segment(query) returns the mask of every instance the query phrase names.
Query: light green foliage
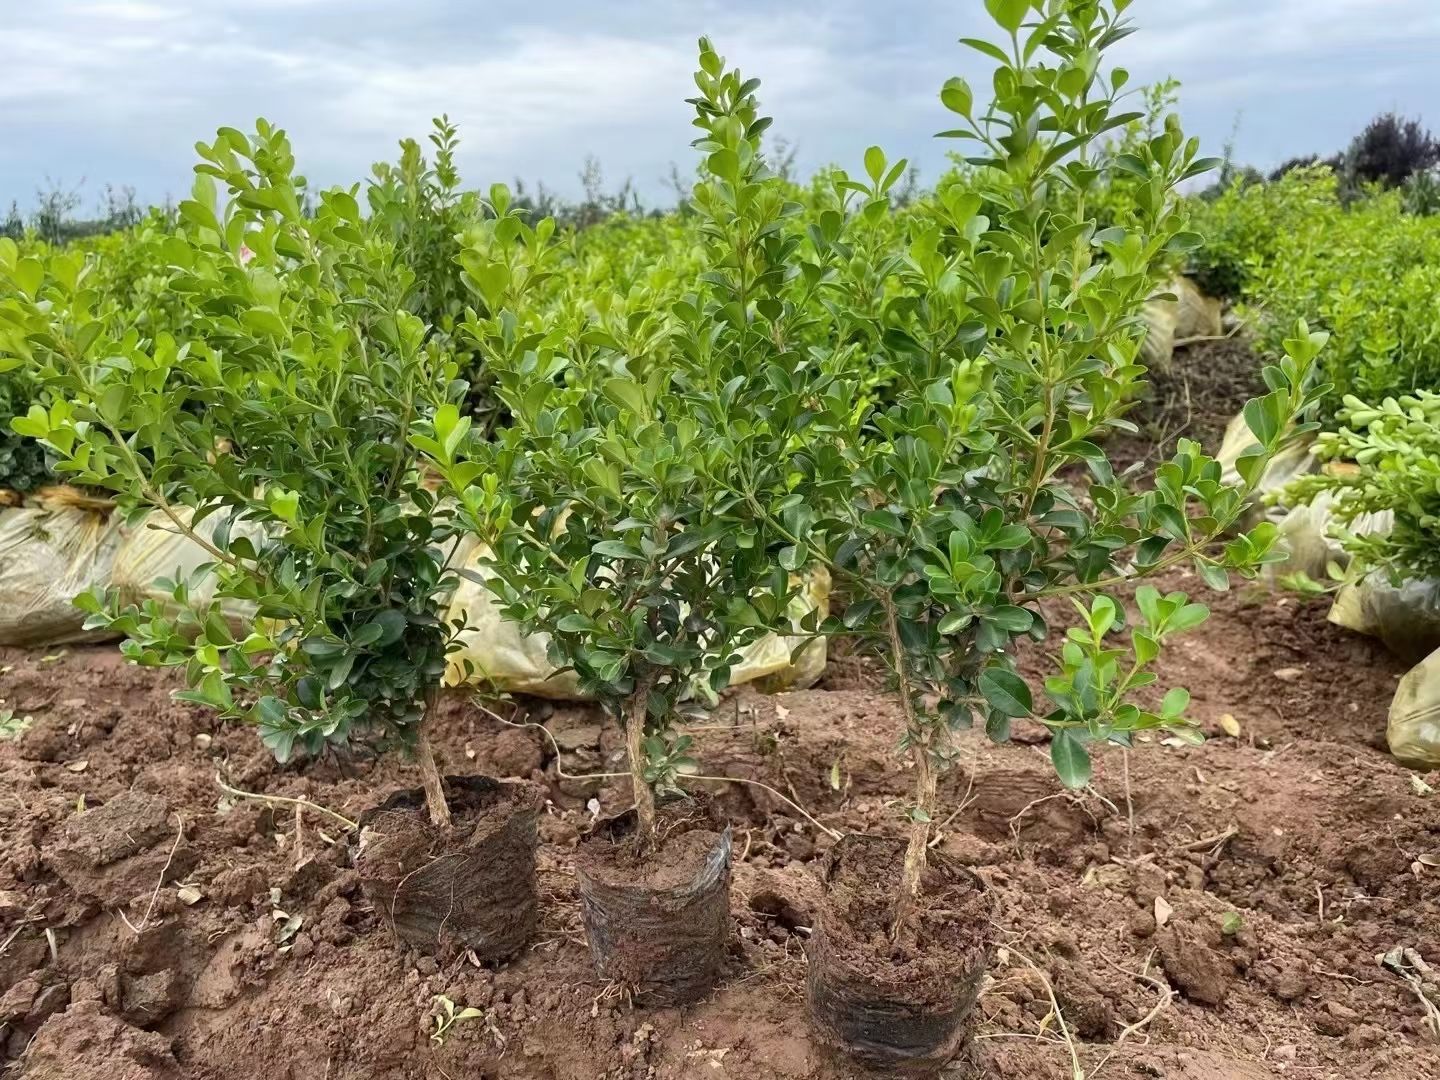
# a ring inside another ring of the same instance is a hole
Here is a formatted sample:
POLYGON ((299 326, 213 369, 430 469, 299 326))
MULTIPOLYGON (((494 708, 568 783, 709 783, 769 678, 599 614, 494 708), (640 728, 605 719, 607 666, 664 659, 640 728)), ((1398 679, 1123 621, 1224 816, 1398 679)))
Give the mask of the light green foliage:
POLYGON ((18 739, 31 725, 33 719, 29 716, 17 716, 12 709, 0 708, 0 741, 12 741, 18 739))
POLYGON ((582 686, 626 720, 643 819, 648 788, 668 789, 693 765, 671 729, 681 700, 698 680, 717 690, 726 685, 737 649, 787 621, 786 610, 803 559, 757 516, 753 503, 783 493, 787 472, 781 451, 797 408, 782 343, 793 322, 807 316, 784 303, 787 261, 800 241, 783 228, 795 208, 758 153, 767 120, 757 116, 753 88, 702 42, 696 114, 707 171, 692 196, 699 274, 685 265, 626 275, 618 293, 603 283, 594 293, 556 275, 565 256, 549 219, 531 227, 500 187, 491 192, 496 218, 475 230, 461 259, 467 283, 484 306, 464 326, 486 352, 511 423, 489 447, 457 438, 454 414, 441 410, 432 429, 413 439, 433 459, 475 530, 494 551, 491 581, 509 618, 550 633, 556 664, 575 668, 582 686))
POLYGON ((1305 229, 1307 220, 1339 210, 1336 179, 1328 167, 1317 165, 1291 170, 1275 181, 1260 184, 1240 176, 1214 198, 1192 200, 1193 227, 1204 237, 1203 245, 1191 253, 1188 272, 1206 294, 1239 300, 1248 296, 1248 290, 1266 267, 1274 262, 1283 239, 1305 229))
POLYGON ((402 139, 398 163, 376 162, 365 194, 369 208, 368 226, 393 243, 394 257, 410 274, 412 283, 404 299, 405 308, 420 318, 447 351, 455 352, 460 375, 470 383, 467 410, 487 425, 495 423, 495 408, 482 358, 457 337, 456 330, 464 315, 468 297, 455 269, 461 246, 461 236, 484 212, 478 193, 463 190, 455 159, 459 144, 458 128, 444 116, 435 118, 429 139, 434 151, 433 164, 427 160, 420 144, 412 139, 402 139))
POLYGON ((430 1039, 437 1047, 442 1046, 456 1024, 464 1021, 485 1018, 484 1010, 470 1006, 459 1006, 451 999, 444 995, 435 995, 432 999, 435 1009, 433 1017, 434 1030, 430 1033, 430 1039))
POLYGON ((1348 395, 1339 414, 1341 430, 1321 435, 1316 452, 1333 463, 1319 473, 1299 479, 1287 490, 1286 498, 1308 501, 1324 493, 1331 497, 1330 510, 1335 532, 1347 552, 1357 559, 1356 572, 1383 571, 1394 580, 1440 577, 1440 394, 1424 390, 1397 399, 1389 397, 1375 407, 1348 395), (1359 517, 1384 512, 1393 515, 1393 526, 1383 533, 1359 535, 1348 529, 1359 517))
MULTIPOLYGON (((969 140, 982 192, 953 187, 908 222, 902 259, 881 245, 867 270, 885 282, 870 308, 832 303, 833 341, 865 341, 866 348, 835 350, 836 380, 821 403, 799 487, 807 497, 772 509, 776 522, 855 591, 849 609, 828 629, 857 635, 874 645, 896 671, 909 720, 906 741, 923 759, 943 768, 956 754, 950 731, 980 718, 994 738, 1005 739, 1012 719, 1034 714, 1052 730, 1055 762, 1067 784, 1089 779, 1088 746, 1151 728, 1187 730, 1183 698, 1173 694, 1155 711, 1129 703, 1165 638, 1193 625, 1206 611, 1182 595, 1139 595, 1140 618, 1128 621, 1119 602, 1102 595, 1083 608, 1087 628, 1071 632, 1060 673, 1045 683, 1049 706, 1038 705, 1013 670, 1013 644, 1047 633, 1037 601, 1047 596, 1096 593, 1172 566, 1190 564, 1215 588, 1271 559, 1276 530, 1268 523, 1226 541, 1266 460, 1309 428, 1292 422, 1316 403, 1306 383, 1323 336, 1301 332, 1289 344, 1291 355, 1267 375, 1273 391, 1249 410, 1261 446, 1241 463, 1242 485, 1223 485, 1219 464, 1185 439, 1148 485, 1113 473, 1098 438, 1115 428, 1140 377, 1141 308, 1171 254, 1193 248, 1174 189, 1209 166, 1169 117, 1155 136, 1104 164, 1086 154, 1114 124, 1115 82, 1100 68, 1102 51, 1127 31, 1113 4, 1022 6, 1026 27, 1004 48, 985 42, 968 43, 999 61, 993 103, 981 110, 958 79, 947 84, 942 100, 964 123, 950 135, 969 140), (1115 167, 1135 178, 1130 222, 1099 230, 1085 194, 1115 167), (891 382, 885 405, 867 404, 861 389, 878 361, 891 382), (1084 500, 1059 475, 1074 464, 1089 468, 1093 481, 1084 500), (1109 642, 1128 627, 1129 647, 1109 642), (930 694, 940 698, 937 713, 924 708, 930 694)), ((882 155, 866 162, 874 188, 856 184, 860 206, 841 220, 839 241, 821 246, 835 263, 825 280, 842 288, 861 275, 853 260, 874 220, 890 213, 880 196, 882 155)))
POLYGON ((367 724, 409 742, 443 671, 449 630, 437 615, 447 585, 442 546, 452 533, 420 479, 407 436, 420 418, 459 395, 453 361, 427 341, 426 326, 406 309, 414 281, 392 242, 366 228, 353 190, 321 193, 310 214, 285 134, 260 120, 256 136, 222 128, 213 144, 200 144, 194 197, 180 205, 180 225, 159 241, 168 275, 164 286, 182 307, 170 329, 109 317, 111 301, 94 261, 0 259, 9 331, 2 347, 44 374, 50 398, 13 424, 56 456, 62 476, 115 493, 129 512, 161 511, 172 527, 207 549, 218 584, 213 602, 196 603, 185 580, 172 583, 178 615, 153 602, 118 610, 103 596, 85 600, 91 622, 125 634, 125 655, 145 665, 184 665, 191 688, 180 696, 256 722, 265 743, 283 760, 299 747, 311 753, 367 724), (237 601, 254 605, 259 616, 250 632, 235 634, 220 605, 237 601), (229 194, 217 202, 216 179, 229 194))
POLYGON ((1242 311, 1258 329, 1262 351, 1278 356, 1285 336, 1299 318, 1331 333, 1333 343, 1322 360, 1320 376, 1334 387, 1322 407, 1329 423, 1347 394, 1370 402, 1440 385, 1440 236, 1440 218, 1403 213, 1401 193, 1367 194, 1343 206, 1337 196, 1335 178, 1326 168, 1296 170, 1276 182, 1232 188, 1211 205, 1197 208, 1194 226, 1206 235, 1206 244, 1195 256, 1200 283, 1219 294, 1241 297, 1242 311))
POLYGON ((826 566, 850 600, 844 613, 805 632, 853 635, 892 666, 918 782, 911 820, 928 822, 936 771, 954 760, 953 729, 980 720, 997 740, 1022 716, 1048 725, 1061 779, 1084 785, 1092 747, 1157 728, 1190 737, 1183 691, 1146 695, 1158 649, 1205 615, 1186 595, 1138 589, 1128 611, 1122 593, 1140 576, 1188 565, 1216 589, 1274 559, 1274 526, 1233 531, 1268 458, 1310 432, 1323 338, 1295 316, 1335 325, 1335 310, 1314 311, 1316 288, 1270 281, 1311 249, 1295 221, 1335 201, 1312 176, 1257 197, 1236 189, 1212 207, 1221 257, 1250 296, 1269 289, 1267 393, 1245 409, 1258 445, 1236 463, 1242 483, 1225 485, 1219 463, 1185 439, 1151 477, 1116 476, 1102 447, 1138 396, 1144 301, 1199 242, 1176 190, 1212 166, 1170 115, 1165 84, 1126 112, 1128 73, 1104 64, 1105 51, 1129 33, 1126 0, 986 0, 998 36, 964 42, 996 65, 986 93, 952 78, 939 95, 967 158, 930 198, 905 196, 906 165, 872 146, 855 176, 831 168, 801 187, 766 166, 756 88, 703 41, 693 101, 701 175, 682 213, 641 221, 622 215, 578 232, 532 217, 499 185, 484 200, 459 192, 452 127, 439 122, 433 166, 408 142, 398 165, 378 167, 362 217, 355 188, 311 197, 294 172, 288 142, 264 123, 254 141, 228 128, 203 152, 202 182, 172 228, 160 222, 67 261, 0 248, 0 349, 45 377, 43 395, 13 429, 48 446, 66 476, 120 493, 129 508, 158 508, 212 549, 224 598, 258 603, 256 632, 236 642, 214 609, 180 615, 95 608, 95 622, 125 631, 134 659, 187 665, 195 699, 256 720, 277 753, 316 748, 367 721, 408 740, 438 679, 451 630, 437 616, 448 578, 443 548, 463 526, 487 544, 486 579, 510 619, 551 635, 553 658, 627 723, 637 795, 674 788, 694 764, 676 721, 687 693, 724 687, 738 649, 770 630, 792 631, 788 606, 807 567, 826 566), (1074 596, 1081 614, 1038 701, 1013 667, 1017 642, 1047 636, 1041 601, 1074 596), (446 499, 424 490, 416 458, 441 474, 446 499), (209 178, 222 179, 231 199, 217 206, 209 178), (1083 468, 1092 480, 1082 495, 1067 478, 1083 468))

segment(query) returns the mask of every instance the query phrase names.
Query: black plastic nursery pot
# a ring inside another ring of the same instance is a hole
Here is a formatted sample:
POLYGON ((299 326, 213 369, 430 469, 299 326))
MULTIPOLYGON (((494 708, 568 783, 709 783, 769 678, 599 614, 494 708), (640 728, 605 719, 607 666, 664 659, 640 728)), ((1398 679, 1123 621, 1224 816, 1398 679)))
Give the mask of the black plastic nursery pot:
POLYGON ((708 797, 673 800, 657 808, 656 841, 651 847, 642 844, 635 810, 599 822, 577 847, 575 866, 584 925, 598 975, 624 986, 640 1002, 651 1005, 683 1005, 707 995, 723 969, 730 929, 731 830, 708 797))
POLYGON ((500 962, 518 953, 532 937, 538 918, 535 860, 538 815, 545 799, 543 788, 528 781, 470 777, 446 777, 444 785, 453 820, 447 829, 431 822, 422 789, 405 790, 362 814, 356 865, 363 891, 399 939, 423 949, 444 952, 472 949, 482 962, 500 962))
POLYGON ((938 853, 930 853, 921 893, 901 935, 893 941, 889 932, 907 844, 901 839, 851 834, 838 841, 821 862, 824 894, 808 946, 807 1002, 813 1029, 823 1043, 865 1067, 930 1076, 956 1057, 970 1039, 972 1014, 993 950, 994 897, 971 871, 938 853))

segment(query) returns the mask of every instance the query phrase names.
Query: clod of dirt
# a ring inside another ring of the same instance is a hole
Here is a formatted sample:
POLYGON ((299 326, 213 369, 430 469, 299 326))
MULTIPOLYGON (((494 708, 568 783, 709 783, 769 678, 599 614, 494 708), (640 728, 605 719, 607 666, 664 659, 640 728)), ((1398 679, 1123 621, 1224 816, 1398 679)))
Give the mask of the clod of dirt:
POLYGON ((110 1080, 181 1080, 182 1073, 171 1051, 169 1041, 159 1034, 141 1031, 118 1020, 106 1012, 95 1002, 80 1002, 45 1022, 20 1060, 25 1080, 75 1080, 80 1077, 110 1080))
POLYGON ((1325 1003, 1324 1011, 1316 1018, 1315 1027, 1322 1034, 1334 1037, 1344 1036, 1361 1023, 1361 1015, 1355 1010, 1336 1001, 1332 1000, 1325 1003))
POLYGON ((1062 976, 1056 981, 1055 992, 1067 1019, 1079 1036, 1088 1040, 1098 1040, 1106 1038, 1112 1034, 1116 1026, 1113 1008, 1094 978, 1085 973, 1077 964, 1065 968, 1062 976))
POLYGON ((0 1025, 9 1026, 19 1025, 32 1032, 51 1015, 64 1009, 70 1002, 70 989, 67 983, 55 981, 55 975, 47 977, 33 977, 22 980, 11 987, 0 1000, 0 1025))
POLYGON ((81 897, 108 907, 121 906, 142 893, 152 893, 158 881, 162 884, 178 879, 196 865, 197 857, 169 821, 167 802, 160 796, 131 790, 98 807, 73 815, 65 822, 59 842, 44 849, 45 858, 57 874, 81 897))
POLYGON ((1199 1003, 1214 1006, 1222 1005, 1228 993, 1227 979, 1231 976, 1231 965, 1202 939, 1201 933, 1192 927, 1174 926, 1159 932, 1155 938, 1160 959, 1171 980, 1189 1000, 1199 1003))
POLYGON ((1293 961, 1277 968, 1261 968, 1260 977, 1279 1000, 1289 1002, 1302 998, 1310 990, 1310 977, 1302 964, 1293 961))
POLYGON ((38 929, 17 928, 17 932, 6 948, 0 952, 0 993, 8 992, 14 984, 42 966, 48 957, 46 940, 38 929))

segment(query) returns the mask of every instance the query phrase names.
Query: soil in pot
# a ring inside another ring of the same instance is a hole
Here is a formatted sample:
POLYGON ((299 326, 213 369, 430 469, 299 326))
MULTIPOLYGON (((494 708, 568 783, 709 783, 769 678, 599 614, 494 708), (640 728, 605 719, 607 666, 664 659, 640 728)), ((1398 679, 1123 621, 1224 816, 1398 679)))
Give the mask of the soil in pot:
POLYGON ((482 962, 501 962, 519 952, 532 936, 538 917, 535 865, 538 813, 544 803, 544 790, 531 782, 473 777, 447 777, 444 785, 453 820, 448 830, 430 822, 422 789, 402 791, 360 816, 361 838, 355 864, 366 896, 400 939, 425 950, 447 952, 471 948, 482 962))
POLYGON ((600 822, 577 848, 575 866, 584 924, 596 968, 601 978, 616 981, 646 1005, 681 1005, 704 997, 718 980, 725 960, 730 930, 731 831, 711 799, 701 796, 667 802, 657 808, 654 845, 642 843, 635 810, 600 822))
POLYGON ((825 894, 808 947, 807 999, 813 1027, 825 1044, 872 1068, 926 1075, 939 1069, 958 1055, 970 1036, 972 1013, 993 948, 994 900, 978 877, 940 853, 930 853, 921 893, 901 935, 892 941, 891 928, 906 846, 904 840, 852 834, 837 842, 821 863, 825 894))

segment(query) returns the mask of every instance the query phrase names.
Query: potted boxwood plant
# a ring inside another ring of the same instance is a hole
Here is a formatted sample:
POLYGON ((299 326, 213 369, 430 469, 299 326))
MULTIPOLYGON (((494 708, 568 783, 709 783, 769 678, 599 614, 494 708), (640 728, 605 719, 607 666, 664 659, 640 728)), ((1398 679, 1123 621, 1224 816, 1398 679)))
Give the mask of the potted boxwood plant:
POLYGON ((695 106, 706 175, 691 196, 705 264, 687 292, 636 285, 624 299, 624 317, 594 318, 590 295, 548 288, 555 250, 552 221, 529 224, 500 191, 492 199, 501 216, 473 234, 461 261, 483 310, 465 324, 484 349, 511 426, 492 443, 456 452, 440 427, 420 437, 467 519, 493 552, 485 576, 510 619, 550 635, 552 658, 624 724, 634 808, 600 824, 579 846, 576 867, 586 929, 599 972, 655 1003, 684 1003, 707 993, 721 970, 728 940, 729 828, 704 798, 679 797, 682 777, 694 770, 690 737, 676 730, 683 702, 693 691, 724 689, 739 649, 768 632, 793 630, 787 608, 797 587, 798 551, 766 525, 736 486, 770 495, 786 488, 786 462, 772 450, 789 435, 765 422, 767 400, 776 394, 768 374, 783 372, 774 343, 789 312, 780 299, 795 239, 782 227, 796 209, 758 151, 767 120, 757 115, 753 88, 702 40, 695 106))
POLYGON ((353 189, 321 192, 310 212, 286 134, 261 120, 253 138, 228 127, 201 151, 193 197, 180 205, 180 226, 165 244, 170 290, 188 307, 185 338, 109 333, 85 273, 35 282, 20 292, 30 309, 25 345, 46 378, 53 403, 14 421, 17 432, 37 438, 56 456, 61 474, 115 492, 125 510, 185 536, 209 556, 194 579, 173 582, 173 602, 122 606, 115 597, 89 597, 90 624, 124 634, 124 655, 139 664, 183 666, 189 688, 177 696, 251 723, 281 762, 370 733, 414 752, 423 785, 364 815, 357 863, 367 892, 400 938, 427 947, 458 944, 496 960, 518 951, 535 925, 534 846, 540 790, 529 783, 442 777, 427 736, 453 631, 441 618, 454 579, 446 564, 459 527, 422 481, 410 433, 463 392, 451 357, 404 306, 413 279, 390 238, 362 216, 353 189), (231 617, 241 604, 254 620, 239 633, 231 617), (229 196, 217 201, 217 179, 229 196))
POLYGON ((846 214, 810 236, 833 296, 875 298, 830 305, 837 344, 824 394, 811 394, 815 442, 793 462, 805 475, 765 516, 806 558, 824 562, 851 597, 848 608, 824 629, 858 636, 890 667, 904 726, 899 739, 915 780, 903 838, 850 836, 838 842, 822 863, 827 893, 809 945, 808 995, 812 1020, 821 1038, 873 1066, 934 1070, 960 1050, 994 939, 992 903, 978 877, 928 848, 940 774, 956 757, 955 731, 980 720, 993 740, 1006 740, 1013 719, 1032 716, 1049 730, 1051 757, 1064 785, 1080 788, 1090 782, 1090 748, 1157 729, 1195 740, 1182 688, 1141 704, 1131 698, 1157 678, 1149 669, 1164 641, 1204 620, 1208 610, 1177 591, 1135 590, 1136 618, 1109 591, 1172 567, 1189 566, 1212 588, 1274 560, 1272 524, 1232 535, 1253 483, 1271 456, 1315 426, 1298 422, 1325 390, 1310 386, 1311 367, 1325 337, 1299 328, 1283 361, 1264 372, 1269 392, 1246 409, 1259 445, 1240 462, 1241 484, 1225 485, 1217 462, 1188 440, 1143 484, 1113 471, 1100 442, 1134 400, 1141 377, 1142 308, 1167 257, 1198 242, 1184 231, 1174 188, 1211 166, 1172 118, 1136 152, 1105 157, 1100 136, 1135 119, 1118 108, 1126 72, 1100 69, 1105 49, 1128 32, 1122 0, 1057 3, 985 0, 1003 40, 966 42, 996 62, 993 104, 978 110, 964 80, 947 81, 940 97, 962 126, 945 134, 973 146, 968 171, 908 218, 902 249, 869 241, 884 225, 893 171, 878 148, 866 154, 868 182, 839 178, 846 214), (1079 612, 1040 706, 1014 668, 1014 643, 1048 633, 1041 600, 1071 596, 1079 612), (1099 230, 1089 196, 1116 170, 1133 179, 1134 207, 1122 222, 1099 230), (1083 494, 1065 477, 1076 467, 1089 470, 1083 494))

